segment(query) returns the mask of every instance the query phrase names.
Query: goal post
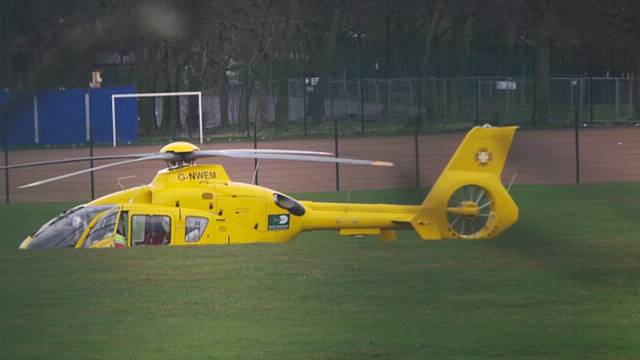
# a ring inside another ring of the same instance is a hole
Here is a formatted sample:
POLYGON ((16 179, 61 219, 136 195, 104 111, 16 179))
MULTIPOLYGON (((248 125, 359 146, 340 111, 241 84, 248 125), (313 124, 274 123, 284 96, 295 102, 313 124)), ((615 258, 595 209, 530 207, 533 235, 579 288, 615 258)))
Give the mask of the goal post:
POLYGON ((180 96, 198 96, 199 135, 201 145, 203 142, 203 128, 202 105, 202 91, 190 91, 188 92, 175 92, 153 93, 137 93, 115 94, 111 95, 112 124, 113 142, 113 147, 117 146, 116 114, 115 109, 116 103, 116 99, 127 98, 138 98, 157 97, 180 96))

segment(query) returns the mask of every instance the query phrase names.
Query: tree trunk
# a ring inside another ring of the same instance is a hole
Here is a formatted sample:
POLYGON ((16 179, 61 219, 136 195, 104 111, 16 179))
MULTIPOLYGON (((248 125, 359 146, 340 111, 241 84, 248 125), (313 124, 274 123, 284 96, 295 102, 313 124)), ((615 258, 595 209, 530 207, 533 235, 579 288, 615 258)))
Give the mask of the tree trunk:
MULTIPOLYGON (((176 124, 178 129, 177 133, 181 135, 182 134, 187 133, 188 137, 191 137, 189 126, 189 119, 191 115, 189 103, 193 96, 186 97, 186 103, 181 97, 175 96, 177 105, 177 118, 176 124)), ((175 91, 179 91, 190 88, 188 80, 184 70, 183 66, 176 64, 176 74, 175 91)))
POLYGON ((421 73, 422 79, 421 83, 424 89, 422 93, 424 97, 425 113, 427 120, 427 125, 431 124, 435 118, 435 100, 433 90, 435 85, 433 77, 436 75, 432 66, 435 44, 436 32, 441 19, 441 14, 440 10, 435 10, 432 16, 428 32, 425 39, 425 43, 422 61, 422 69, 421 73))
MULTIPOLYGON (((170 97, 162 97, 162 115, 159 128, 161 135, 168 135, 171 122, 172 114, 172 103, 170 97)), ((172 82, 171 80, 172 74, 171 64, 170 57, 170 50, 168 44, 163 44, 164 50, 163 59, 162 57, 164 70, 163 92, 171 92, 172 90, 171 86, 172 82)))
POLYGON ((384 121, 389 121, 390 119, 391 108, 392 104, 390 96, 391 89, 388 80, 391 76, 392 65, 394 52, 390 31, 392 15, 388 14, 385 19, 384 42, 384 53, 383 76, 382 87, 383 107, 384 121))
MULTIPOLYGON (((198 99, 194 96, 187 97, 188 101, 188 115, 187 120, 188 132, 189 140, 195 137, 199 138, 200 127, 199 118, 198 99)), ((204 123, 201 125, 204 127, 204 123)))
POLYGON ((8 9, 9 5, 5 0, 0 3, 0 14, 3 14, 3 19, 0 23, 2 34, 0 44, 0 88, 10 88, 12 87, 9 80, 10 78, 9 73, 12 71, 9 67, 9 51, 10 46, 8 38, 8 21, 9 13, 8 9))
MULTIPOLYGON (((172 110, 171 118, 173 122, 171 126, 171 138, 175 140, 180 137, 180 133, 182 129, 182 124, 180 121, 181 114, 180 97, 176 96, 169 96, 169 99, 171 99, 171 112, 172 110)), ((171 92, 180 91, 180 75, 182 72, 179 65, 174 61, 173 68, 174 70, 171 79, 171 92)))
POLYGON ((321 123, 325 114, 325 98, 335 58, 336 37, 339 27, 341 10, 339 6, 334 6, 332 12, 330 25, 324 49, 323 50, 324 56, 319 57, 321 58, 318 84, 311 95, 310 102, 310 110, 313 124, 317 125, 321 123))
POLYGON ((464 64, 467 57, 464 44, 464 38, 466 26, 466 21, 462 20, 457 20, 452 30, 451 39, 451 48, 448 75, 450 77, 454 77, 467 76, 464 72, 465 68, 464 64))
MULTIPOLYGON (((183 125, 186 130, 187 135, 190 140, 195 137, 199 137, 199 133, 200 129, 199 122, 198 99, 196 96, 187 96, 186 101, 184 123, 183 125)), ((200 89, 201 85, 198 76, 193 76, 193 73, 187 72, 184 77, 184 81, 182 81, 184 87, 180 90, 200 89)))
POLYGON ((241 92, 240 97, 237 124, 240 128, 245 128, 249 125, 247 119, 247 117, 250 111, 250 105, 252 89, 249 78, 247 69, 243 69, 241 72, 241 84, 242 84, 240 92, 241 92))
MULTIPOLYGON (((175 139, 176 135, 176 125, 179 125, 179 98, 175 96, 168 96, 163 98, 163 117, 161 127, 162 135, 168 136, 172 139, 175 139)), ((172 49, 170 45, 165 45, 166 47, 165 54, 166 92, 173 92, 178 90, 176 75, 177 69, 178 67, 176 63, 172 49)))
POLYGON ((262 78, 258 83, 258 102, 255 111, 254 121, 256 121, 256 128, 261 129, 267 123, 267 118, 268 104, 267 104, 269 92, 268 91, 268 79, 262 78))
MULTIPOLYGON (((136 82, 137 92, 154 92, 155 72, 147 70, 152 67, 153 53, 153 48, 144 42, 142 42, 135 48, 136 66, 136 82)), ((152 97, 146 99, 142 99, 138 102, 139 130, 141 136, 150 135, 155 129, 154 123, 155 119, 155 103, 152 97)))
POLYGON ((278 80, 278 93, 276 101, 275 110, 275 121, 277 126, 285 129, 288 125, 289 119, 289 98, 288 79, 286 70, 286 66, 285 69, 278 80))
POLYGON ((534 101, 533 117, 532 121, 534 125, 540 125, 546 123, 548 119, 551 92, 550 81, 551 42, 547 40, 540 43, 535 47, 535 78, 534 101))
POLYGON ((220 115, 220 126, 225 127, 229 126, 229 106, 228 79, 226 75, 226 68, 222 64, 219 71, 218 82, 218 92, 220 115))

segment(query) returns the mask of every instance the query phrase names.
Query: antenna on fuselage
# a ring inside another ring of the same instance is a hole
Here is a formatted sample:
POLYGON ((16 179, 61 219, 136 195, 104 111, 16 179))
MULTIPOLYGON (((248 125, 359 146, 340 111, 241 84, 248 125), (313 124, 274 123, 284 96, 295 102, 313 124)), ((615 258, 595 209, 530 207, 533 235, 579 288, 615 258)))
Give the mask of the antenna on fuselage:
POLYGON ((252 184, 255 185, 256 185, 257 179, 258 169, 260 164, 259 160, 256 159, 256 166, 255 166, 252 180, 252 184))
POLYGON ((129 176, 120 177, 117 179, 117 183, 121 190, 123 190, 126 188, 122 185, 121 181, 124 180, 134 178, 137 176, 135 175, 131 175, 129 176))

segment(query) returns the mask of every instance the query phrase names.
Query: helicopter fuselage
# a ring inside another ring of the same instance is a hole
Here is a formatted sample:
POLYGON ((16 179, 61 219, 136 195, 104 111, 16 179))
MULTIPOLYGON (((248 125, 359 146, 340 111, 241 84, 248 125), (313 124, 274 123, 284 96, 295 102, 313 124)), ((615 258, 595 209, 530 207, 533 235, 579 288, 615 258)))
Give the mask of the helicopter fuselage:
POLYGON ((172 246, 189 245, 258 243, 278 243, 290 241, 303 230, 336 229, 343 235, 378 235, 382 239, 395 239, 394 228, 411 228, 410 221, 419 210, 420 206, 370 204, 326 203, 306 201, 297 201, 281 193, 264 187, 231 181, 222 165, 206 165, 202 164, 161 170, 150 184, 132 188, 107 195, 88 203, 86 207, 116 206, 110 213, 114 220, 110 229, 97 237, 91 235, 106 221, 100 220, 110 215, 106 209, 91 220, 74 247, 113 247, 115 239, 120 235, 126 247, 142 245, 168 245, 172 246), (163 232, 159 239, 153 232, 163 232))
MULTIPOLYGON (((288 242, 304 231, 327 229, 337 230, 340 235, 360 236, 375 235, 384 240, 396 239, 395 229, 413 228, 423 240, 439 240, 445 238, 460 238, 472 240, 493 238, 508 229, 518 219, 518 207, 499 180, 516 127, 495 128, 477 127, 469 132, 425 199, 418 205, 363 204, 298 201, 284 194, 265 187, 231 181, 222 165, 207 164, 193 165, 190 160, 170 163, 170 168, 159 171, 151 183, 110 194, 70 210, 51 220, 22 242, 20 248, 74 247, 78 248, 131 247, 142 245, 167 245, 171 246, 217 244, 268 243, 288 242)), ((192 145, 183 152, 190 155, 194 151, 192 145)), ((177 148, 174 143, 171 148, 174 152, 177 148)))

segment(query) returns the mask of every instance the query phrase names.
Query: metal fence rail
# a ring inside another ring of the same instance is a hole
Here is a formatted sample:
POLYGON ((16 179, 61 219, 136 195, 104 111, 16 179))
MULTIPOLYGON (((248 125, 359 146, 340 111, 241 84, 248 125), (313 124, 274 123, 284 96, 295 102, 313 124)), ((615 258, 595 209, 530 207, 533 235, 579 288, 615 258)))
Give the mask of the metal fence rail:
MULTIPOLYGON (((325 102, 325 113, 328 119, 335 115, 341 121, 363 121, 369 123, 413 121, 414 117, 421 113, 423 122, 444 125, 458 123, 511 123, 524 124, 531 122, 534 109, 534 79, 522 77, 458 77, 454 78, 433 78, 426 80, 415 78, 395 78, 389 79, 367 78, 356 80, 331 80, 325 102)), ((633 103, 633 93, 636 79, 627 77, 610 78, 602 77, 565 76, 549 78, 550 100, 546 125, 568 125, 572 123, 576 107, 581 121, 604 124, 635 121, 636 113, 633 103)), ((301 123, 310 116, 309 111, 310 89, 302 79, 289 79, 288 84, 288 120, 293 123, 301 123)), ((277 81, 269 81, 264 95, 259 95, 255 89, 249 102, 249 119, 257 118, 263 110, 262 117, 269 123, 275 123, 275 110, 278 99, 277 81), (262 100, 267 106, 259 107, 262 100)), ((243 84, 229 85, 229 113, 230 125, 246 126, 246 117, 242 117, 244 103, 243 84)), ((205 128, 214 129, 220 126, 220 101, 216 90, 209 89, 204 97, 205 128)), ((183 117, 187 116, 188 110, 184 100, 181 113, 183 117)))
MULTIPOLYGON (((450 130, 464 130, 476 124, 520 124, 530 127, 534 108, 535 79, 524 77, 469 77, 424 79, 405 77, 389 78, 335 79, 328 84, 324 107, 325 117, 321 124, 312 123, 309 108, 313 89, 306 80, 289 79, 287 101, 289 122, 287 127, 275 127, 279 85, 277 81, 254 82, 247 92, 247 84, 235 83, 228 87, 229 128, 221 126, 219 94, 212 90, 203 92, 203 109, 205 142, 221 142, 216 147, 256 147, 307 148, 338 153, 344 156, 366 158, 376 156, 397 161, 399 167, 385 175, 382 183, 373 181, 381 175, 346 167, 325 168, 315 176, 333 184, 335 189, 353 188, 358 173, 371 181, 358 181, 357 187, 400 186, 430 186, 438 171, 429 163, 443 164, 462 132, 457 132, 449 139, 450 130), (368 135, 360 139, 349 135, 368 135), (242 141, 238 146, 228 141, 242 141), (263 122, 258 126, 259 117, 263 122)), ((576 182, 581 178, 596 182, 640 179, 640 175, 626 170, 606 177, 600 173, 612 166, 610 162, 600 162, 599 151, 605 151, 623 162, 632 162, 629 146, 638 142, 634 136, 640 137, 633 97, 637 79, 627 77, 611 78, 604 77, 565 76, 551 78, 549 84, 550 100, 544 128, 563 128, 558 132, 540 132, 538 136, 547 137, 535 149, 535 158, 528 158, 530 149, 520 149, 514 153, 530 162, 549 162, 558 166, 548 171, 557 174, 547 178, 535 173, 518 180, 536 182, 576 182), (617 127, 631 125, 635 131, 610 131, 615 140, 605 140, 596 132, 587 133, 593 128, 617 127), (588 139, 581 145, 577 143, 582 128, 588 139), (587 154, 581 159, 580 152, 587 154)), ((150 137, 141 133, 140 141, 130 146, 150 144, 142 149, 111 149, 97 143, 94 154, 103 155, 112 153, 156 151, 166 141, 181 139, 197 141, 197 122, 189 120, 194 111, 187 98, 181 98, 178 103, 180 118, 170 127, 160 125, 150 137)), ((52 158, 86 156, 94 150, 92 141, 59 147, 53 150, 42 147, 13 148, 3 145, 3 158, 12 163, 47 160, 52 158)), ((116 190, 112 183, 126 172, 120 171, 97 177, 94 183, 89 176, 80 177, 67 184, 55 185, 47 192, 48 200, 64 200, 69 188, 82 188, 82 198, 116 190)), ((14 188, 28 180, 37 180, 61 171, 55 167, 46 167, 35 171, 11 170, 0 175, 1 201, 29 201, 29 195, 14 188)), ((239 181, 250 181, 254 162, 232 164, 239 181)), ((145 179, 157 168, 153 165, 143 165, 126 169, 145 179)), ((276 169, 292 173, 298 171, 283 165, 260 169, 260 174, 273 174, 276 169)), ((306 188, 303 181, 290 188, 294 191, 328 189, 324 187, 306 188)), ((161 114, 166 103, 156 99, 153 103, 156 115, 161 114)), ((89 162, 75 165, 73 171, 90 166, 89 162)), ((141 125, 143 114, 139 109, 137 123, 141 125)), ((305 168, 305 177, 316 169, 305 168)), ((288 185, 266 182, 276 187, 288 185)), ((537 143, 530 137, 529 145, 537 143)), ((78 103, 78 108, 83 109, 84 103, 78 103)))

